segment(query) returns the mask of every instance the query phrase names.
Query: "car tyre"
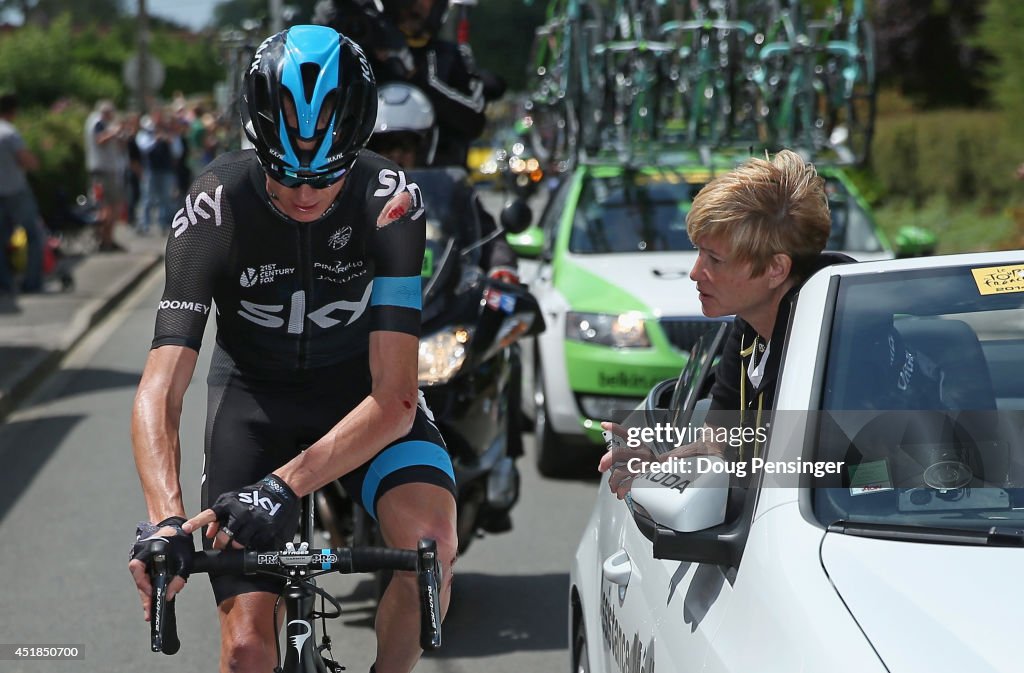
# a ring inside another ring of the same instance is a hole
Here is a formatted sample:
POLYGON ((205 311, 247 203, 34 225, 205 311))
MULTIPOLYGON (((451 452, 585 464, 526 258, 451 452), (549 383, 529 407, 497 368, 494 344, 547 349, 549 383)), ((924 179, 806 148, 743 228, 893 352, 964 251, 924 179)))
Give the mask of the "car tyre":
POLYGON ((536 447, 536 462, 538 470, 543 476, 555 478, 571 476, 580 472, 585 462, 592 452, 589 447, 572 437, 559 434, 552 430, 548 421, 544 380, 538 357, 536 357, 537 366, 534 378, 534 397, 535 401, 534 422, 534 432, 536 447))
POLYGON ((590 667, 587 646, 587 642, 585 630, 584 621, 581 614, 574 636, 573 649, 573 660, 575 664, 575 673, 590 673, 590 667))

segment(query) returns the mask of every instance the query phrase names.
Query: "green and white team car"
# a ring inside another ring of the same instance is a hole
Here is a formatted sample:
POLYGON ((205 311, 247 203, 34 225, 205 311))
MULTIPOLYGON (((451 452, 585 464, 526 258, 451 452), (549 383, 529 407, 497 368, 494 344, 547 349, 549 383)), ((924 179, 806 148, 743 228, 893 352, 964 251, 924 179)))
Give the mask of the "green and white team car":
MULTIPOLYGON (((687 277, 697 255, 686 233, 686 216, 693 197, 715 173, 728 171, 745 157, 720 157, 705 163, 694 155, 660 154, 656 161, 626 169, 618 159, 581 163, 553 193, 536 226, 509 240, 522 258, 523 278, 539 301, 549 328, 534 342, 533 368, 534 405, 523 405, 535 423, 538 467, 543 475, 557 476, 572 472, 587 462, 594 462, 595 450, 601 442, 599 421, 611 419, 635 407, 655 382, 677 375, 697 338, 718 322, 703 317, 695 286, 687 277)), ((858 260, 892 258, 894 250, 876 226, 865 202, 841 170, 822 166, 818 170, 826 179, 834 223, 828 249, 846 252, 858 260)))
MULTIPOLYGON (((831 673, 1007 673, 1022 670, 1020 639, 1024 554, 1024 251, 900 259, 831 266, 813 275, 800 291, 784 342, 774 410, 763 419, 764 437, 743 475, 715 470, 742 464, 707 458, 661 462, 670 472, 638 472, 626 500, 617 500, 604 476, 571 567, 569 595, 570 670, 606 673, 752 673, 826 672, 831 673)), ((654 387, 626 426, 639 437, 649 429, 652 451, 667 452, 673 442, 656 441, 703 427, 709 385, 727 326, 699 337, 683 373, 654 387)))

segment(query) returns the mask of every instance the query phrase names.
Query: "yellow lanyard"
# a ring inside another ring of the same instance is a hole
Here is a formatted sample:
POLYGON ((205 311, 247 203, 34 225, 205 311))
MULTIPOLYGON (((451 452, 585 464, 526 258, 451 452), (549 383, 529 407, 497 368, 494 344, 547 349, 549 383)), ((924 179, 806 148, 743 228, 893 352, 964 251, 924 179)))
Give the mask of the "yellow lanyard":
MULTIPOLYGON (((746 397, 745 392, 748 381, 746 377, 746 368, 743 362, 743 358, 752 357, 757 344, 757 339, 748 347, 744 347, 744 340, 745 336, 741 335, 740 353, 741 358, 740 375, 740 379, 739 384, 741 405, 740 415, 741 427, 745 418, 746 404, 746 397)), ((755 419, 755 429, 760 427, 763 407, 763 390, 758 396, 757 411, 755 419)), ((755 440, 754 457, 759 457, 760 453, 760 444, 755 440)), ((740 447, 739 459, 741 462, 744 458, 745 444, 740 447)))

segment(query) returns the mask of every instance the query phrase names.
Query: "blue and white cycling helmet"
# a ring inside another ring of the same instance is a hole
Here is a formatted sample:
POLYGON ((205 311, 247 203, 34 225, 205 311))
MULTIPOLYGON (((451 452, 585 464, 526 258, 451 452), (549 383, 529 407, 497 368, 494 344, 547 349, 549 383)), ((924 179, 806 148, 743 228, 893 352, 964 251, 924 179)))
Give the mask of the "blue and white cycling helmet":
POLYGON ((358 45, 333 29, 325 26, 301 25, 291 27, 268 38, 259 46, 244 78, 241 105, 241 120, 246 137, 253 144, 263 168, 272 178, 289 186, 304 183, 326 185, 340 178, 353 163, 373 131, 377 109, 375 81, 367 59, 358 45), (310 149, 300 147, 298 140, 314 143, 310 149))

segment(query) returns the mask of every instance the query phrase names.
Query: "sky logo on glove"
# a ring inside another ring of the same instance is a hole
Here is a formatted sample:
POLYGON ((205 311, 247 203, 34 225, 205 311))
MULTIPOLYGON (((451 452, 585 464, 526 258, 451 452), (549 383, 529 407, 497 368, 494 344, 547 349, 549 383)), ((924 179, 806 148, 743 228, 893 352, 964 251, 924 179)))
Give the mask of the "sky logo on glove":
POLYGON ((281 503, 273 503, 269 497, 259 497, 259 491, 253 490, 251 493, 247 492, 238 493, 239 500, 244 503, 257 506, 268 511, 270 516, 274 516, 281 507, 281 503))

